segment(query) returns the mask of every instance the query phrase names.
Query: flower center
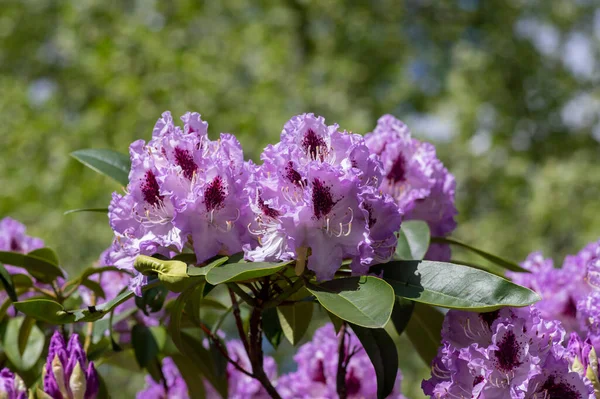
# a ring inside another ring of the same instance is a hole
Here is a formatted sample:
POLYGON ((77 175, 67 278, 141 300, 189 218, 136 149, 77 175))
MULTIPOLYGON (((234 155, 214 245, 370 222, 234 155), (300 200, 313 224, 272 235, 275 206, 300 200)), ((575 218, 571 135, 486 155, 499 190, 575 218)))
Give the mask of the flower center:
POLYGON ((160 190, 156 177, 152 171, 148 170, 146 173, 141 186, 141 190, 145 201, 151 205, 155 206, 159 204, 163 199, 159 192, 160 190))
POLYGON ((187 179, 191 180, 198 167, 197 166, 190 152, 187 150, 176 147, 174 151, 175 153, 175 160, 177 165, 181 167, 184 175, 187 179))
POLYGON ((521 352, 521 348, 513 331, 508 331, 498 346, 500 348, 495 351, 496 361, 496 366, 501 370, 505 372, 509 372, 522 364, 519 360, 521 352))
POLYGON ((479 316, 481 320, 485 323, 490 330, 493 323, 497 318, 499 313, 499 311, 491 311, 493 312, 480 313, 479 316))
POLYGON ((569 384, 562 382, 555 382, 555 376, 550 376, 538 392, 544 394, 543 399, 582 399, 581 393, 577 392, 576 388, 569 384))
POLYGON ((223 183, 221 176, 217 176, 208 186, 204 191, 204 202, 206 207, 207 213, 222 207, 224 202, 227 195, 227 192, 223 183))
POLYGON ((302 187, 303 183, 303 181, 302 177, 299 172, 295 170, 292 161, 289 161, 285 168, 285 177, 291 182, 298 187, 302 187))
POLYGON ((346 391, 349 396, 351 396, 355 395, 359 392, 361 387, 361 383, 354 373, 353 369, 350 369, 350 371, 345 381, 346 383, 346 391))
POLYGON ((331 188, 325 185, 325 183, 319 179, 315 178, 313 182, 312 198, 314 215, 318 219, 320 219, 331 211, 337 201, 334 201, 331 192, 331 188))
POLYGON ((21 251, 21 247, 18 241, 13 236, 10 241, 10 250, 14 252, 21 251))
POLYGON ((484 378, 482 375, 479 375, 475 377, 473 381, 473 385, 474 387, 482 382, 483 382, 484 378))
POLYGON ((272 208, 267 204, 263 200, 259 195, 258 200, 258 205, 261 210, 263 213, 265 215, 272 218, 276 218, 280 216, 280 212, 272 208))
POLYGON ((403 155, 399 154, 387 175, 387 179, 391 180, 394 183, 402 182, 406 180, 406 161, 403 155))
POLYGON ((319 359, 317 363, 317 367, 312 376, 312 381, 321 383, 326 384, 326 379, 324 371, 324 367, 323 360, 319 359))
POLYGON ((316 134, 313 129, 308 129, 304 137, 302 142, 302 146, 305 152, 308 153, 312 160, 316 160, 318 154, 326 148, 326 144, 324 140, 316 134))

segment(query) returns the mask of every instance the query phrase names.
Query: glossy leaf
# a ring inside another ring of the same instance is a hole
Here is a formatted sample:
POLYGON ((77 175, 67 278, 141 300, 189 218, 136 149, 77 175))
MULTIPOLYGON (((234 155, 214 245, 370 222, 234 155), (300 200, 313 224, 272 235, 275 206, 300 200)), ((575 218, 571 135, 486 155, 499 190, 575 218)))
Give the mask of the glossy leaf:
POLYGON ((377 398, 382 399, 386 398, 393 390, 398 370, 398 356, 395 344, 392 339, 383 328, 370 329, 350 324, 352 329, 363 346, 373 365, 377 376, 377 398))
POLYGON ((309 302, 298 302, 291 305, 284 305, 277 307, 277 311, 280 325, 285 336, 290 343, 295 346, 299 343, 305 334, 312 318, 313 310, 313 303, 309 302))
POLYGON ((0 262, 6 264, 24 268, 26 270, 37 279, 42 282, 49 283, 53 281, 58 277, 65 277, 62 271, 58 266, 57 260, 53 251, 47 248, 43 248, 27 254, 24 254, 13 252, 0 251, 0 262))
POLYGON ((390 318, 395 299, 392 287, 384 281, 376 277, 368 276, 364 277, 351 277, 332 280, 318 285, 311 284, 306 287, 323 307, 340 318, 351 323, 368 328, 380 328, 385 326, 390 318))
POLYGON ((71 156, 98 173, 108 176, 124 186, 128 186, 128 177, 131 165, 129 156, 118 152, 106 149, 82 149, 71 153, 71 156))
POLYGON ((141 324, 137 324, 133 326, 131 333, 132 335, 131 340, 134 350, 135 357, 141 369, 147 369, 152 361, 158 356, 159 350, 159 346, 151 330, 146 326, 141 324))
POLYGON ((11 300, 12 301, 17 303, 18 299, 15 289, 14 283, 12 277, 8 272, 4 266, 0 262, 0 281, 6 292, 11 300))
POLYGON ((237 263, 228 263, 221 266, 212 268, 206 275, 206 280, 211 284, 215 285, 224 283, 245 281, 267 276, 274 274, 281 270, 291 263, 291 261, 287 262, 279 263, 257 262, 237 263))
POLYGON ((429 247, 430 239, 430 230, 428 225, 426 222, 418 220, 409 220, 402 222, 400 231, 398 233, 398 243, 396 248, 395 257, 401 260, 421 260, 425 255, 429 247))
POLYGON ((391 318, 393 324, 399 336, 403 333, 407 326, 411 318, 414 308, 415 302, 406 299, 401 297, 396 297, 396 299, 391 318))
POLYGON ((437 353, 438 349, 441 344, 441 333, 444 317, 442 313, 433 307, 420 303, 416 303, 410 320, 406 328, 406 333, 411 342, 426 365, 430 366, 437 353))
POLYGON ((435 243, 446 244, 458 246, 468 250, 506 269, 514 272, 518 272, 529 273, 529 271, 523 268, 516 263, 505 259, 469 245, 454 239, 446 237, 432 237, 431 241, 435 243))
POLYGON ((342 325, 343 325, 344 321, 332 313, 328 311, 326 311, 329 317, 329 318, 333 325, 335 330, 336 334, 337 335, 341 329, 342 325))
POLYGON ((226 255, 213 261, 206 265, 201 267, 189 266, 187 269, 187 274, 190 276, 206 276, 207 273, 215 267, 217 267, 227 262, 229 258, 226 255))
POLYGON ((9 319, 3 341, 3 348, 7 357, 10 361, 18 370, 23 371, 29 370, 35 365, 42 354, 45 342, 45 337, 43 332, 36 325, 32 325, 26 341, 24 353, 21 355, 19 348, 19 341, 20 331, 24 321, 25 317, 17 317, 9 319))
POLYGON ((415 301, 441 307, 474 311, 490 311, 509 306, 514 307, 527 306, 541 299, 534 291, 515 284, 507 280, 487 272, 465 266, 442 262, 426 261, 394 261, 379 267, 375 267, 373 271, 377 273, 383 269, 383 278, 394 288, 396 295, 415 301))
POLYGON ((76 209, 72 209, 64 212, 63 215, 67 215, 75 213, 86 212, 98 213, 107 214, 108 212, 108 208, 78 208, 76 209))
POLYGON ((266 338, 270 342, 274 349, 277 349, 281 341, 283 333, 276 308, 268 308, 263 310, 262 315, 262 327, 266 338))
POLYGON ((74 316, 67 313, 62 305, 54 301, 46 299, 31 299, 29 300, 14 303, 15 308, 26 315, 38 320, 53 324, 59 325, 74 322, 74 316))
POLYGON ((177 292, 182 292, 190 282, 187 272, 187 264, 181 261, 171 260, 163 260, 143 255, 139 255, 134 262, 134 267, 141 273, 148 276, 156 274, 158 278, 170 291, 177 292))

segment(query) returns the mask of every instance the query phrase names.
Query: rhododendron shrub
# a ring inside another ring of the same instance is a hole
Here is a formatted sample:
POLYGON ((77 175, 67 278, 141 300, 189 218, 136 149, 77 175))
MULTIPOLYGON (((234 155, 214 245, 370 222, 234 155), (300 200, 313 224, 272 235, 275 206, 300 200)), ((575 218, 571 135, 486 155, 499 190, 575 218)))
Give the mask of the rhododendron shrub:
MULTIPOLYGON (((381 117, 372 131, 364 136, 310 113, 294 116, 283 125, 279 141, 265 148, 256 163, 244 157, 243 146, 231 133, 210 137, 207 122, 197 113, 185 113, 179 123, 166 111, 158 120, 151 134, 129 145, 129 156, 109 150, 80 150, 72 153, 76 159, 123 185, 105 209, 114 238, 97 263, 74 276, 66 276, 56 252, 24 234, 24 227, 9 218, 0 223, 0 274, 5 324, 8 368, 2 372, 2 396, 20 398, 25 392, 44 398, 91 398, 107 396, 107 383, 93 365, 118 356, 131 356, 148 377, 139 398, 402 398, 395 337, 406 333, 415 351, 427 362, 434 360, 444 309, 452 309, 444 326, 444 343, 434 364, 440 374, 423 386, 429 395, 444 392, 513 392, 523 397, 539 397, 540 387, 569 385, 576 393, 587 394, 589 385, 578 372, 570 372, 563 366, 580 354, 563 348, 564 328, 540 310, 527 307, 539 299, 534 274, 522 277, 529 269, 450 238, 455 226, 455 179, 437 157, 435 147, 412 136, 406 124, 389 115, 381 117), (264 352, 277 349, 283 338, 298 348, 292 368, 280 367, 264 352), (453 244, 471 250, 496 264, 494 269, 475 263, 467 265, 451 261, 453 244), (524 287, 500 276, 509 269, 524 287), (309 335, 324 317, 332 321, 309 335), (46 366, 39 359, 47 352, 46 366)), ((591 289, 564 300, 566 304, 594 301, 591 289)), ((595 318, 589 304, 587 320, 595 318)))

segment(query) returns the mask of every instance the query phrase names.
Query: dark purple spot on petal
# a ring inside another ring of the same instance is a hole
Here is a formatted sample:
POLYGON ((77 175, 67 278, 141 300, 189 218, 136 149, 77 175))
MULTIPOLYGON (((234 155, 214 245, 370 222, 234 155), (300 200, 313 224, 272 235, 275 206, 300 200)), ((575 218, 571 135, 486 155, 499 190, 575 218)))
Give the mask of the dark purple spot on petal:
POLYGON ((403 182, 406 180, 406 161, 403 155, 400 153, 394 162, 390 170, 387 175, 387 179, 388 179, 394 183, 403 182))
POLYGON ((482 375, 479 375, 475 377, 473 381, 473 386, 475 386, 483 382, 484 378, 482 375))
POLYGON ((206 207, 207 213, 222 207, 227 195, 227 192, 223 182, 221 176, 217 176, 204 190, 204 202, 206 207))
POLYGON ((309 155, 313 160, 317 160, 317 155, 327 147, 327 146, 324 140, 316 134, 314 130, 308 129, 302 141, 302 146, 305 152, 309 154, 309 155))
POLYGON ((17 252, 22 250, 21 246, 14 236, 10 241, 10 250, 14 252, 17 252))
POLYGON ((521 347, 513 331, 508 331, 498 344, 499 349, 494 352, 496 359, 495 364, 498 369, 506 373, 511 371, 521 365, 520 359, 521 355, 521 347))
POLYGON ((573 298, 569 296, 569 299, 567 303, 563 312, 564 315, 569 317, 574 318, 577 316, 577 305, 573 298))
POLYGON ((354 370, 352 369, 351 369, 345 380, 346 384, 346 391, 349 396, 353 396, 359 393, 361 388, 361 382, 359 378, 354 374, 354 370))
POLYGON ((265 215, 272 218, 276 218, 280 216, 280 212, 272 208, 267 204, 265 204, 263 199, 259 196, 258 201, 258 205, 261 210, 263 213, 265 215))
POLYGON ((321 383, 326 384, 326 379, 324 369, 324 364, 322 358, 317 361, 316 371, 315 369, 311 377, 312 381, 321 383))
POLYGON ((155 206, 159 204, 163 200, 163 196, 160 195, 160 189, 156 177, 152 171, 149 169, 146 173, 141 185, 141 190, 145 201, 149 204, 155 206))
POLYGON ((333 208, 337 201, 334 201, 331 192, 331 188, 325 185, 324 182, 316 178, 315 178, 313 182, 312 198, 314 215, 318 219, 319 219, 328 214, 333 208))
POLYGON ((302 177, 299 172, 294 169, 293 161, 289 161, 285 168, 285 177, 291 182, 298 187, 302 187, 304 182, 302 177))
POLYGON ((198 168, 196 164, 190 151, 176 147, 174 151, 175 153, 175 160, 177 165, 181 167, 184 175, 187 179, 191 180, 194 174, 198 168))
POLYGON ((491 311, 493 312, 480 313, 479 316, 481 320, 485 323, 490 330, 493 323, 498 317, 499 313, 499 311, 491 311))
POLYGON ((542 386, 537 392, 543 394, 543 399, 582 399, 581 393, 573 386, 564 382, 556 382, 555 376, 550 376, 542 386))
POLYGON ((373 214, 373 209, 371 205, 372 204, 366 204, 366 202, 363 206, 366 211, 367 211, 369 215, 368 220, 368 227, 371 228, 374 226, 377 221, 373 214))

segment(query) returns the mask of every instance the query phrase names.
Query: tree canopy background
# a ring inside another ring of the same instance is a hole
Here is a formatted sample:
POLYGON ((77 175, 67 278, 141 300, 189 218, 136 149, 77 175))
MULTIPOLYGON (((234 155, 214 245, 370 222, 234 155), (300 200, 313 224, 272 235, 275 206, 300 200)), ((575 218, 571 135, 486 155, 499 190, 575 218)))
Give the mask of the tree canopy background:
MULTIPOLYGON (((380 115, 388 112, 406 121, 416 137, 435 143, 440 157, 457 178, 458 227, 455 237, 518 262, 537 249, 561 263, 565 254, 577 252, 586 242, 600 238, 600 164, 598 160, 600 130, 600 8, 594 0, 456 0, 377 0, 366 2, 289 0, 285 1, 232 0, 227 2, 186 0, 163 2, 148 0, 102 1, 2 0, 0 12, 0 216, 11 215, 27 224, 29 231, 57 250, 69 271, 91 265, 112 238, 105 214, 62 214, 65 210, 82 207, 105 207, 118 186, 78 164, 67 154, 81 148, 109 148, 125 152, 130 141, 150 138, 152 126, 163 110, 171 110, 176 117, 189 110, 201 112, 213 138, 220 132, 236 133, 248 157, 256 160, 265 144, 277 141, 283 125, 292 115, 310 111, 359 134, 371 131, 380 115)), ((403 360, 406 393, 417 399, 423 367, 411 356, 403 360)))

